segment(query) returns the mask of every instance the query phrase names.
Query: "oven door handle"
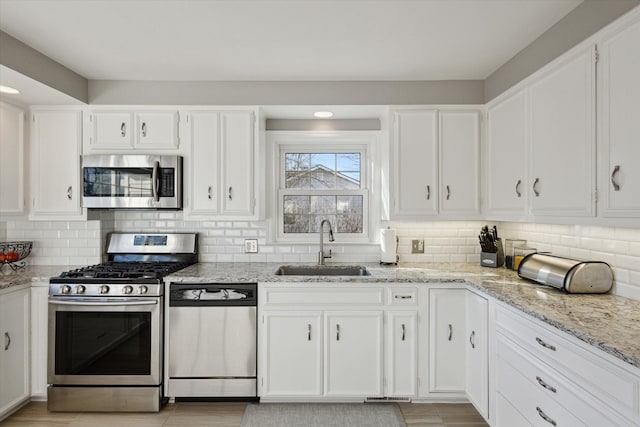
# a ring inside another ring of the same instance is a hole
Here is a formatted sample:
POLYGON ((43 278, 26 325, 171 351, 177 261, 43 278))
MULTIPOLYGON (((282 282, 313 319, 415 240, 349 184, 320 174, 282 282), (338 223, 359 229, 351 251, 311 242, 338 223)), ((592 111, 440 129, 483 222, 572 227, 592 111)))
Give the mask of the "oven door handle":
POLYGON ((60 300, 53 299, 49 299, 49 304, 56 305, 81 306, 134 306, 153 305, 157 305, 159 301, 155 300, 124 301, 99 301, 95 302, 60 300))

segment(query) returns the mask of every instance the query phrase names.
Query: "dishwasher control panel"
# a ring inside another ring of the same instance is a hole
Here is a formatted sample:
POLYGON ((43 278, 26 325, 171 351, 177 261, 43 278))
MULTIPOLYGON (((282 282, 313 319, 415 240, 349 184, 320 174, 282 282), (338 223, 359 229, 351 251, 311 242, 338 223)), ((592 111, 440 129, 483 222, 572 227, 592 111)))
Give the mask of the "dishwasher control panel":
POLYGON ((257 283, 172 283, 170 285, 169 306, 257 306, 257 283))

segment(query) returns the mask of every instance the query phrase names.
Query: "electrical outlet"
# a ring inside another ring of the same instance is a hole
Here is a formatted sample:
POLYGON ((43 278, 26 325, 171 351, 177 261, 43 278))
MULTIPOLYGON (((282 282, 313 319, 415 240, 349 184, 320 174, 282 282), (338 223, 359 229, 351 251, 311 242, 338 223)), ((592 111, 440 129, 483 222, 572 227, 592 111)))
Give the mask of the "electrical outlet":
POLYGON ((258 253, 258 240, 256 239, 245 239, 244 244, 244 252, 247 253, 258 253))
POLYGON ((413 254, 417 254, 424 253, 424 240, 412 240, 411 253, 413 254))

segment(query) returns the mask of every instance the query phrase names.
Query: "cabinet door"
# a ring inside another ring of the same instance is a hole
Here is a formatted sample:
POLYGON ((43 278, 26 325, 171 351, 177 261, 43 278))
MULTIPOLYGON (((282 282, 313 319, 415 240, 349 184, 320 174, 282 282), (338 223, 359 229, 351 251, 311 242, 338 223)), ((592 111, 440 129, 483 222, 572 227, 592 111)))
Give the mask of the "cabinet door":
POLYGON ((231 214, 252 215, 254 210, 254 134, 253 130, 254 124, 254 116, 252 112, 239 111, 237 112, 225 112, 220 114, 221 138, 221 169, 223 173, 222 178, 222 209, 224 214, 231 214))
POLYGON ((31 328, 31 397, 46 398, 47 392, 47 383, 48 321, 48 283, 43 283, 31 287, 30 294, 31 301, 30 302, 31 312, 30 316, 31 328))
POLYGON ((263 319, 264 327, 262 332, 263 344, 260 352, 264 367, 263 373, 262 396, 318 396, 322 395, 323 349, 322 313, 318 312, 266 312, 263 319))
POLYGON ((392 397, 411 397, 416 395, 418 374, 417 367, 417 353, 418 345, 417 341, 418 315, 416 311, 394 311, 388 313, 387 324, 387 369, 386 374, 388 387, 386 395, 392 397))
POLYGON ((369 397, 382 396, 382 381, 383 315, 381 310, 373 312, 325 312, 325 395, 332 396, 365 396, 369 397))
POLYGON ((542 76, 539 80, 530 86, 531 142, 530 146, 531 168, 530 181, 532 213, 538 215, 590 216, 594 214, 595 168, 594 152, 595 148, 594 122, 595 104, 594 88, 595 56, 593 45, 568 59, 542 76))
POLYGON ((15 215, 24 213, 24 176, 25 172, 24 157, 24 112, 16 107, 0 102, 0 215, 15 215))
POLYGON ((29 397, 29 377, 28 373, 29 355, 29 289, 23 289, 0 296, 0 335, 2 346, 0 350, 0 420, 2 415, 22 402, 29 397))
POLYGON ((479 213, 479 184, 480 180, 479 169, 479 111, 439 111, 439 126, 440 178, 440 212, 448 214, 471 215, 479 213))
POLYGON ((153 149, 174 149, 178 147, 178 115, 177 111, 153 111, 149 112, 140 112, 135 114, 136 120, 136 148, 153 149))
POLYGON ((527 198, 528 190, 525 161, 526 157, 526 94, 524 90, 518 92, 488 109, 487 124, 486 179, 487 211, 493 215, 517 215, 522 216, 526 214, 527 198))
POLYGON ((599 142, 601 157, 600 188, 602 192, 603 216, 640 217, 640 78, 640 23, 637 19, 632 24, 611 36, 599 45, 600 59, 598 74, 600 91, 598 95, 599 113, 599 142))
POLYGON ((465 392, 465 344, 467 339, 465 318, 466 294, 466 289, 430 289, 429 296, 430 335, 429 342, 430 363, 429 370, 429 392, 465 392))
POLYGON ((133 127, 133 116, 131 112, 109 111, 95 111, 90 113, 89 120, 92 131, 89 137, 89 144, 87 148, 93 150, 107 150, 120 149, 124 150, 133 148, 133 144, 135 131, 133 127))
POLYGON ((57 218, 68 219, 82 216, 80 176, 81 118, 82 113, 78 111, 38 111, 34 113, 32 127, 33 147, 32 160, 32 186, 33 208, 31 214, 32 219, 42 218, 47 219, 57 218))
POLYGON ((494 419, 496 426, 512 426, 527 427, 532 425, 514 406, 514 405, 505 398, 500 392, 495 393, 496 399, 496 413, 494 419))
POLYGON ((466 351, 466 388, 467 396, 471 402, 482 416, 486 419, 488 415, 488 338, 487 334, 488 328, 488 304, 486 299, 467 290, 466 297, 467 335, 468 339, 466 351))
POLYGON ((215 214, 219 211, 218 207, 221 196, 218 185, 219 161, 219 116, 217 112, 203 112, 190 112, 187 118, 190 130, 191 150, 191 157, 187 160, 190 164, 191 181, 190 192, 191 196, 189 203, 190 213, 197 215, 202 214, 215 214))
POLYGON ((437 173, 438 154, 437 111, 433 110, 421 110, 417 111, 395 111, 394 116, 394 137, 393 146, 394 158, 393 171, 394 181, 393 196, 394 202, 393 211, 395 217, 421 217, 437 214, 437 190, 438 186, 437 173))

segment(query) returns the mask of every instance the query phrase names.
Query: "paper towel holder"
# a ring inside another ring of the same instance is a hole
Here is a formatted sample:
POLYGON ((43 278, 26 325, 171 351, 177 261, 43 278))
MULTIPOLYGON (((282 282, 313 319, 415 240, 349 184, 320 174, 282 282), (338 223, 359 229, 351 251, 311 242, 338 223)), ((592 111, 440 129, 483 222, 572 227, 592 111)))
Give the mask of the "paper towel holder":
POLYGON ((399 261, 399 256, 397 253, 398 248, 399 244, 399 238, 400 237, 396 236, 396 262, 386 262, 380 261, 379 265, 392 266, 397 266, 399 261))

